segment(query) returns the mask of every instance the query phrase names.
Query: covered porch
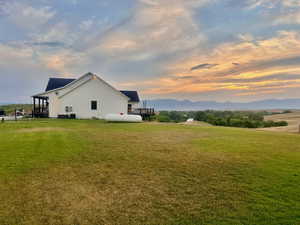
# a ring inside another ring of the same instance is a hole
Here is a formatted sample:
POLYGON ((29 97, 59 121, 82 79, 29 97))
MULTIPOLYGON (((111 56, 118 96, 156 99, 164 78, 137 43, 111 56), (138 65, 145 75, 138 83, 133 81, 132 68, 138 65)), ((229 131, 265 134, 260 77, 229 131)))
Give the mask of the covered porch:
POLYGON ((50 98, 43 96, 33 96, 33 109, 32 116, 35 118, 48 118, 49 116, 49 104, 48 99, 50 98))

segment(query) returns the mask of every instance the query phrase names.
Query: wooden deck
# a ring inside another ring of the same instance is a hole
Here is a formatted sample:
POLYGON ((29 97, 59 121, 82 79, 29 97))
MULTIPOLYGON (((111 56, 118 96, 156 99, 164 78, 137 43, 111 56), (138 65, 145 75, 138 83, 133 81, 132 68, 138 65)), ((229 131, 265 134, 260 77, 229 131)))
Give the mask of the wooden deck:
POLYGON ((155 115, 155 111, 154 108, 135 108, 137 109, 133 109, 132 112, 128 113, 134 115, 138 115, 142 116, 143 120, 149 120, 151 116, 155 115))

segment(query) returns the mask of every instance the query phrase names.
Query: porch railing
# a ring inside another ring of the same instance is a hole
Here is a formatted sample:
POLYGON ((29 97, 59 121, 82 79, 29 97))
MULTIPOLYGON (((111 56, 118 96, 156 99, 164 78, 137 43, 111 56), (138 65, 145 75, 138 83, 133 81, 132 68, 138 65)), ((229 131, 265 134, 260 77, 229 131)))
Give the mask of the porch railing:
POLYGON ((139 115, 142 116, 143 120, 147 120, 148 119, 152 116, 155 115, 155 111, 154 108, 134 108, 136 109, 132 109, 132 110, 129 114, 135 115, 139 115))

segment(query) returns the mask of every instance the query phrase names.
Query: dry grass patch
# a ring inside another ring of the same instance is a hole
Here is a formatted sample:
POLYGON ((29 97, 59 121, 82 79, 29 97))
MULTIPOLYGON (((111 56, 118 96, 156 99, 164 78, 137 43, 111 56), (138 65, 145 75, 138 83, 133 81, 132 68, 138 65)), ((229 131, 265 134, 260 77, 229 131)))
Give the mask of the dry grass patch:
POLYGON ((18 180, 17 185, 13 180, 5 184, 11 188, 0 194, 0 200, 4 201, 13 207, 0 206, 1 219, 9 224, 47 224, 51 225, 70 224, 80 224, 84 225, 95 224, 171 224, 174 219, 189 215, 191 217, 200 218, 205 216, 209 208, 217 209, 226 205, 235 208, 239 206, 238 202, 241 197, 239 187, 219 176, 220 174, 212 164, 200 165, 191 168, 181 164, 162 161, 157 162, 147 159, 133 165, 129 162, 117 165, 113 163, 99 161, 91 165, 74 165, 70 167, 60 167, 33 173, 18 180), (224 191, 232 194, 224 199, 220 194, 224 191), (9 193, 19 193, 15 196, 9 195, 9 193))
POLYGON ((17 132, 21 133, 25 133, 40 132, 58 131, 67 131, 71 129, 68 129, 60 127, 35 127, 33 128, 26 128, 18 129, 17 132))

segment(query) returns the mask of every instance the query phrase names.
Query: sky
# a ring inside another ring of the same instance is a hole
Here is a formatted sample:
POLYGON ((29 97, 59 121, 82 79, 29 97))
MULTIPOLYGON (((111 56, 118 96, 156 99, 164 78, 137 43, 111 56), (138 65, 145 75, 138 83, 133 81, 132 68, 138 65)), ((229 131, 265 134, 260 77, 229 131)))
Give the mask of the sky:
POLYGON ((266 99, 300 98, 300 0, 88 0, 0 0, 0 102, 30 102, 30 96, 45 90, 49 77, 77 78, 88 72, 93 72, 120 90, 138 90, 143 99, 158 99, 167 98, 176 99, 243 102, 266 99))

